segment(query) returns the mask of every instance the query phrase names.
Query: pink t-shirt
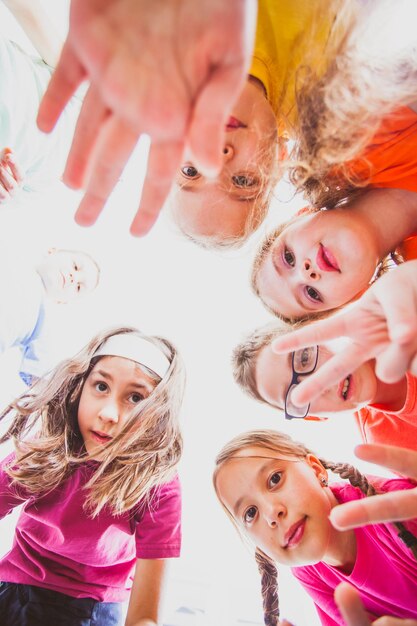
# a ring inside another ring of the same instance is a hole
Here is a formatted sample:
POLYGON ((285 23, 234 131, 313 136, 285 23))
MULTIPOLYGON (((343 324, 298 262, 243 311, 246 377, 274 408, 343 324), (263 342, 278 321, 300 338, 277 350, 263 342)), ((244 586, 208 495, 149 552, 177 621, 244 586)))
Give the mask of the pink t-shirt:
MULTIPOLYGON (((321 621, 324 626, 340 626, 344 622, 334 602, 333 593, 340 582, 347 581, 359 591, 363 603, 372 621, 377 618, 385 615, 402 618, 417 618, 417 562, 412 553, 398 537, 398 531, 392 524, 373 524, 355 530, 357 545, 357 555, 354 568, 350 575, 343 574, 339 569, 321 562, 314 565, 292 568, 292 572, 313 599, 321 621)), ((415 483, 406 479, 394 479, 386 480, 369 477, 379 491, 391 491, 415 487, 415 483)), ((338 483, 330 487, 340 503, 365 497, 360 491, 349 484, 338 483)), ((408 530, 417 536, 417 520, 404 523, 408 530)))
MULTIPOLYGON (((150 507, 138 506, 119 517, 103 510, 95 519, 89 518, 83 509, 85 498, 84 486, 92 475, 97 464, 93 462, 87 462, 75 470, 74 474, 51 492, 41 497, 26 496, 26 502, 19 517, 11 550, 0 562, 0 581, 29 584, 57 591, 77 598, 88 597, 99 601, 116 602, 125 601, 129 595, 136 559, 163 559, 179 556, 181 541, 181 496, 178 476, 168 483, 153 489, 150 507)), ((23 490, 10 484, 11 480, 4 470, 5 465, 13 464, 15 457, 13 453, 0 463, 0 519, 23 501, 18 495, 23 490)))
POLYGON ((389 444, 412 449, 417 451, 417 378, 407 372, 407 393, 405 403, 401 410, 397 411, 388 411, 384 410, 383 406, 373 405, 369 405, 361 409, 354 414, 361 433, 362 438, 365 442, 389 444))

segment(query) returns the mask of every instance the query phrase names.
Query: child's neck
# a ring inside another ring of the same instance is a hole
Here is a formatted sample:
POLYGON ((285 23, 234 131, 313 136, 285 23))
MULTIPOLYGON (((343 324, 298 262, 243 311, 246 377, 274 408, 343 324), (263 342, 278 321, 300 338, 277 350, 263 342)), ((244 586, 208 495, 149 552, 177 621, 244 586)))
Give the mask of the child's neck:
POLYGON ((377 391, 371 404, 377 405, 387 411, 400 411, 403 407, 405 403, 407 395, 407 379, 405 375, 401 380, 395 383, 391 383, 389 384, 377 379, 377 391))
POLYGON ((356 214, 358 218, 363 221, 364 227, 374 234, 374 238, 379 258, 383 258, 390 252, 394 250, 408 237, 417 232, 417 193, 399 189, 372 189, 349 206, 349 210, 356 214))
MULTIPOLYGON (((352 573, 356 561, 357 551, 356 535, 354 530, 340 531, 331 526, 331 535, 329 538, 328 548, 323 558, 323 562, 333 567, 340 569, 343 573, 348 575, 352 573)), ((329 497, 332 508, 340 503, 331 491, 329 497)))

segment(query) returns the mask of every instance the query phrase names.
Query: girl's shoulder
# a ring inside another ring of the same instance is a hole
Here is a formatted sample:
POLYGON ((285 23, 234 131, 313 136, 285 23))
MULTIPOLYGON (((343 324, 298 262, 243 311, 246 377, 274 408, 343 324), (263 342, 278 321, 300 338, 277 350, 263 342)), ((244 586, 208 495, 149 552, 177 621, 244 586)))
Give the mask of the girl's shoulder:
MULTIPOLYGON (((400 478, 385 478, 380 476, 370 475, 365 475, 371 485, 375 488, 378 493, 388 493, 386 492, 415 488, 416 483, 413 479, 398 477, 400 478)), ((364 498, 366 496, 359 487, 354 487, 348 483, 337 482, 339 483, 332 483, 330 486, 337 500, 341 503, 364 498)))

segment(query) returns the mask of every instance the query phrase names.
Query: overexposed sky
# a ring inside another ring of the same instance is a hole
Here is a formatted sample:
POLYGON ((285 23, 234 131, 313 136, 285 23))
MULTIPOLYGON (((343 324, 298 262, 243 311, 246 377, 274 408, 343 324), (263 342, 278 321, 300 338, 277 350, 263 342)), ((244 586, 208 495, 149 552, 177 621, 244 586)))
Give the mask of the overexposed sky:
MULTIPOLYGON (((166 623, 178 626, 234 626, 238 624, 262 624, 258 574, 252 558, 218 505, 211 486, 212 461, 222 445, 238 432, 259 427, 281 429, 307 443, 322 455, 335 460, 353 460, 351 451, 360 438, 349 415, 339 415, 324 423, 307 422, 287 423, 279 412, 249 399, 234 384, 229 363, 232 350, 245 333, 272 319, 249 290, 248 275, 256 244, 269 227, 263 227, 251 246, 225 255, 200 249, 177 234, 167 216, 163 215, 148 237, 134 240, 127 231, 138 203, 146 156, 147 141, 145 137, 97 224, 89 229, 82 229, 73 222, 73 214, 80 196, 58 183, 43 194, 22 193, 17 201, 0 210, 0 245, 20 263, 26 254, 30 262, 50 246, 84 249, 96 258, 101 268, 101 282, 95 293, 80 303, 50 307, 49 315, 56 359, 75 352, 98 331, 107 326, 131 324, 148 333, 165 335, 179 347, 186 364, 188 381, 182 417, 185 448, 180 470, 184 490, 183 557, 172 566, 172 578, 168 588, 166 623), (181 604, 203 609, 205 614, 173 613, 181 604)), ((282 614, 298 626, 319 624, 310 601, 288 575, 283 573, 280 585, 282 614)), ((16 374, 17 354, 12 352, 0 358, 0 398, 2 405, 22 390, 16 374)), ((282 184, 277 191, 269 226, 280 221, 303 203, 292 199, 289 185, 282 184)), ((27 45, 4 7, 0 5, 0 32, 27 45)), ((63 25, 68 4, 66 0, 45 0, 45 4, 63 25)), ((2 553, 12 538, 13 520, 4 520, 0 531, 2 553)), ((9 447, 4 446, 4 457, 9 447)))

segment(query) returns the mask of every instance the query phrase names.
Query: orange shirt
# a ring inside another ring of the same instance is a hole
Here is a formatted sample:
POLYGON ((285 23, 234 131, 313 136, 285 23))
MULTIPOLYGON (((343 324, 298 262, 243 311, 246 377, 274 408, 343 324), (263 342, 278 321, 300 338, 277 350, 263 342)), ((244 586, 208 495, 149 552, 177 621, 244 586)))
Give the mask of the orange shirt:
POLYGON ((371 144, 367 146, 362 155, 347 164, 347 170, 360 180, 369 181, 370 187, 403 189, 417 193, 417 113, 408 107, 401 107, 384 119, 371 144))
POLYGON ((369 405, 354 413, 363 441, 367 443, 377 443, 394 445, 415 450, 417 450, 417 378, 407 372, 407 393, 405 403, 402 409, 398 411, 384 411, 383 407, 375 405, 369 405))

